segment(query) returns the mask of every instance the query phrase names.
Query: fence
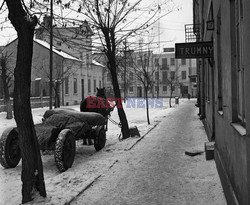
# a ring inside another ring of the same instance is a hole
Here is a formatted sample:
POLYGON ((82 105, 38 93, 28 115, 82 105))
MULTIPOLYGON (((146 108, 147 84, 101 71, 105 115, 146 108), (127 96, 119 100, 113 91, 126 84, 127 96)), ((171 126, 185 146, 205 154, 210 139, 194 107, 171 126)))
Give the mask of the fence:
MULTIPOLYGON (((45 96, 47 97, 31 97, 30 100, 31 104, 31 108, 34 108, 45 107, 49 106, 49 100, 50 100, 49 96, 45 96)), ((0 99, 0 112, 6 112, 6 105, 4 104, 4 100, 2 99, 0 99)), ((11 104, 13 107, 13 100, 11 97, 11 104)), ((52 103, 53 105, 53 102, 52 103)))

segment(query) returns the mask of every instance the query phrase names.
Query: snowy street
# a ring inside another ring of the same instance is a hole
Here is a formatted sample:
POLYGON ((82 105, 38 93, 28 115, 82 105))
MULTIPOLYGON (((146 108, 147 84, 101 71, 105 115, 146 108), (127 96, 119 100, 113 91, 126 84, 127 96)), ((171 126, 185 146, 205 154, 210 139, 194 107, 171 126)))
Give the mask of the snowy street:
POLYGON ((185 102, 177 107, 170 113, 162 118, 162 122, 130 151, 120 157, 118 162, 103 176, 98 179, 90 188, 82 193, 71 203, 72 205, 93 204, 97 205, 116 204, 150 204, 148 205, 157 204, 178 205, 182 204, 201 205, 221 205, 226 204, 219 177, 217 173, 214 160, 206 161, 204 154, 191 157, 184 154, 186 150, 204 150, 204 144, 207 140, 203 126, 197 115, 197 108, 194 106, 195 100, 185 101, 185 102))
MULTIPOLYGON (((221 205, 226 204, 214 160, 206 161, 204 154, 192 157, 185 155, 185 151, 196 150, 204 150, 204 142, 208 141, 202 123, 197 116, 198 110, 195 106, 196 99, 180 99, 180 105, 175 105, 173 100, 174 108, 169 108, 167 99, 164 99, 163 108, 150 108, 151 126, 147 126, 146 119, 145 109, 141 108, 125 108, 130 126, 137 125, 140 132, 141 138, 131 138, 121 142, 117 139, 121 131, 117 126, 109 122, 109 127, 107 133, 107 142, 105 148, 97 153, 92 146, 83 146, 79 140, 74 163, 71 169, 59 174, 55 166, 53 153, 45 153, 42 157, 44 169, 46 187, 48 196, 46 199, 38 198, 30 204, 103 204, 193 204, 216 204, 221 205)), ((4 169, 0 166, 0 204, 20 204, 21 200, 21 162, 15 169, 4 169)), ((33 119, 37 123, 40 121, 45 109, 33 109, 33 119)), ((0 113, 1 121, 1 131, 8 125, 15 122, 9 122, 3 118, 5 113, 0 113)), ((118 121, 116 108, 112 115, 113 120, 118 121)), ((80 106, 72 106, 78 111, 80 106)))

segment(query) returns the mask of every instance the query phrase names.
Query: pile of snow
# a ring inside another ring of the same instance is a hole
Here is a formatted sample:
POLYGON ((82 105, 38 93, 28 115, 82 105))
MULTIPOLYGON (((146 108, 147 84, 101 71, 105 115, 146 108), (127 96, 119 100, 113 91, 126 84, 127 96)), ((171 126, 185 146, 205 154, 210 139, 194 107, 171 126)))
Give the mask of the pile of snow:
MULTIPOLYGON (((82 145, 82 140, 77 141, 77 147, 75 159, 72 168, 63 173, 58 172, 54 162, 54 154, 50 151, 42 153, 42 158, 44 171, 44 175, 47 193, 48 194, 47 198, 37 197, 29 204, 64 204, 71 201, 76 196, 81 193, 84 189, 90 185, 118 161, 119 155, 132 148, 141 138, 131 138, 121 141, 119 140, 120 128, 109 121, 108 123, 107 140, 105 148, 97 153, 93 146, 82 145)), ((142 137, 159 123, 162 117, 166 116, 174 109, 169 109, 168 99, 164 99, 161 108, 150 108, 150 125, 147 124, 146 109, 142 108, 127 106, 129 104, 123 104, 126 115, 130 126, 136 126, 140 132, 140 136, 142 137)), ((0 166, 0 205, 11 204, 21 204, 21 162, 15 169, 5 169, 0 166)), ((7 113, 0 113, 0 136, 7 127, 16 126, 15 121, 5 119, 7 113)), ((34 123, 37 124, 42 122, 42 117, 47 108, 32 109, 34 123)), ((114 121, 119 122, 119 118, 116 108, 111 116, 114 121)), ((67 106, 79 111, 79 105, 75 106, 67 106)), ((180 99, 181 104, 186 99, 180 99)), ((174 101, 173 99, 172 105, 174 105, 174 101)))

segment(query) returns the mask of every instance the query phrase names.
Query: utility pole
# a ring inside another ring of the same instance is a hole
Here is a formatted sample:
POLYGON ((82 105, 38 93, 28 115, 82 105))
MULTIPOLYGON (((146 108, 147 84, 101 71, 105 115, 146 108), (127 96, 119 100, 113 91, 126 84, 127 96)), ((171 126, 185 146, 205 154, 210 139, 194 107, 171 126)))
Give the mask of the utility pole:
POLYGON ((50 3, 50 10, 51 8, 50 15, 50 90, 49 88, 50 93, 50 97, 49 108, 52 109, 52 95, 53 79, 53 75, 52 77, 53 71, 53 49, 52 51, 53 47, 53 0, 51 0, 50 3))
POLYGON ((124 46, 125 45, 124 59, 125 57, 124 61, 125 59, 124 72, 124 102, 126 102, 126 68, 127 54, 127 41, 125 38, 124 46))
MULTIPOLYGON (((158 22, 158 43, 159 49, 158 47, 159 51, 159 59, 158 57, 159 61, 160 61, 160 51, 161 53, 160 44, 160 19, 159 17, 158 22)), ((157 98, 159 98, 159 86, 160 82, 159 84, 160 78, 160 62, 158 64, 158 69, 157 67, 158 72, 157 87, 157 98)), ((158 0, 158 8, 160 8, 160 0, 158 0)), ((158 16, 160 17, 160 11, 159 9, 159 13, 158 16)))

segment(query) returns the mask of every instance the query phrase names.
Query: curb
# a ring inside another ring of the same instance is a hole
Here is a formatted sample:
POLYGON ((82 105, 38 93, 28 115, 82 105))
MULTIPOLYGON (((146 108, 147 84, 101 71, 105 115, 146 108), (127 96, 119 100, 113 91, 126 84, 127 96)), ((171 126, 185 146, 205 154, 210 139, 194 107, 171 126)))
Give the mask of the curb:
MULTIPOLYGON (((83 193, 89 188, 96 182, 97 182, 99 178, 105 175, 105 172, 101 173, 103 174, 100 174, 96 177, 90 182, 86 185, 83 188, 77 195, 73 197, 68 201, 64 203, 64 205, 68 205, 72 202, 80 195, 83 193)), ((125 149, 124 150, 124 151, 128 151, 130 150, 137 144, 158 125, 161 121, 159 121, 142 136, 132 144, 129 148, 125 149)), ((115 160, 107 169, 109 170, 110 169, 119 161, 117 160, 115 160)))
POLYGON ((128 148, 123 150, 128 151, 130 150, 138 143, 148 134, 162 121, 160 121, 158 122, 151 128, 142 136, 137 140, 135 140, 137 141, 128 148))

